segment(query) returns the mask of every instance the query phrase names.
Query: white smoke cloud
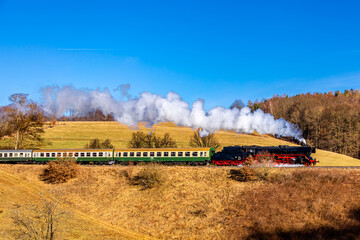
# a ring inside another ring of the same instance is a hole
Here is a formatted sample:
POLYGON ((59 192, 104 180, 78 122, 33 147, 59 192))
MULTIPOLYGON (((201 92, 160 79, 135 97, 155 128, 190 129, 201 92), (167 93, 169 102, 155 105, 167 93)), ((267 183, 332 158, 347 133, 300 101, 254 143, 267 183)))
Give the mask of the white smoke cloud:
POLYGON ((244 107, 240 110, 237 108, 230 109, 222 107, 216 107, 207 112, 204 110, 204 101, 200 99, 196 101, 190 106, 187 102, 183 101, 179 95, 173 92, 169 92, 165 97, 147 92, 142 93, 139 98, 134 98, 130 99, 127 92, 130 86, 124 85, 119 88, 128 100, 127 101, 117 100, 112 96, 108 89, 99 90, 82 90, 76 89, 71 86, 59 87, 47 87, 42 89, 44 100, 42 106, 45 112, 59 117, 71 111, 75 115, 81 115, 97 109, 101 110, 105 114, 113 114, 116 121, 123 124, 136 127, 139 122, 147 122, 149 126, 161 122, 173 122, 179 126, 189 127, 194 129, 203 128, 201 134, 205 135, 216 130, 229 130, 241 133, 252 133, 256 131, 260 134, 270 134, 287 137, 294 137, 301 140, 302 133, 296 124, 294 125, 282 119, 276 119, 271 115, 260 110, 256 110, 253 114, 248 107, 244 107))

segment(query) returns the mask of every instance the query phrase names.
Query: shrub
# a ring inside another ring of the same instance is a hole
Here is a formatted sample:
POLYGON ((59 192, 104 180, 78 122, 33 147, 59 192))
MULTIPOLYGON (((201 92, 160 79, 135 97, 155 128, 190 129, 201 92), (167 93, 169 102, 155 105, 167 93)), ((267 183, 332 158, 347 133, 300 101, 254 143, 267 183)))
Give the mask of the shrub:
POLYGON ((162 172, 155 164, 151 164, 153 165, 144 166, 144 168, 140 170, 137 174, 133 174, 133 173, 132 169, 128 169, 130 170, 124 172, 125 177, 128 179, 129 183, 133 185, 137 185, 141 186, 143 190, 158 187, 163 184, 164 180, 164 177, 162 172))
POLYGON ((256 173, 254 169, 250 167, 245 165, 245 166, 239 169, 231 169, 230 172, 230 178, 237 181, 243 182, 254 181, 258 179, 256 175, 256 173))
POLYGON ((41 176, 40 176, 43 181, 54 184, 67 182, 68 180, 76 177, 78 173, 79 169, 78 165, 74 159, 58 159, 55 161, 51 161, 47 163, 47 167, 44 170, 41 176))

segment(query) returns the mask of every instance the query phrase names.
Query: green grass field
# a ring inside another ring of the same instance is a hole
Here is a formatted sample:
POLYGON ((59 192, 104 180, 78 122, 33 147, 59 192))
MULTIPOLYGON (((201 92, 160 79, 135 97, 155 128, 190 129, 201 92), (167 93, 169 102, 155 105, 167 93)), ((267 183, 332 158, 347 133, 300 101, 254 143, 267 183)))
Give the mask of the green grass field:
MULTIPOLYGON (((136 131, 137 129, 130 128, 117 122, 58 122, 53 128, 46 127, 44 135, 46 141, 51 142, 51 145, 44 146, 44 148, 53 149, 68 149, 83 148, 91 139, 98 138, 101 140, 108 138, 116 148, 126 148, 132 132, 136 131)), ((242 134, 237 134, 233 132, 219 131, 216 135, 222 146, 241 145, 278 146, 276 145, 296 145, 267 135, 252 134, 250 135, 242 134)), ((193 133, 192 129, 185 127, 179 127, 172 123, 160 123, 150 128, 146 128, 144 124, 140 124, 138 129, 146 132, 153 131, 160 136, 165 133, 169 133, 171 137, 175 139, 178 147, 188 147, 189 140, 193 133)), ((360 166, 360 160, 355 159, 344 155, 317 149, 317 153, 312 155, 320 161, 319 166, 360 166)))

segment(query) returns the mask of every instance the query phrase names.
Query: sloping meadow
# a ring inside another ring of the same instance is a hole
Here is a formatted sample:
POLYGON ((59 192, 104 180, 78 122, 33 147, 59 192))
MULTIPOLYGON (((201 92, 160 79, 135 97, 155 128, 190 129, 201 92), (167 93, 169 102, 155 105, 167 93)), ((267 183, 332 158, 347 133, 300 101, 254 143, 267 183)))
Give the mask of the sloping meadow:
POLYGON ((285 239, 293 238, 300 239, 312 237, 319 239, 356 239, 360 234, 360 171, 347 169, 323 169, 301 168, 292 169, 260 168, 255 170, 260 177, 249 182, 240 182, 231 178, 230 170, 236 171, 241 168, 211 167, 192 167, 151 165, 147 166, 129 166, 99 167, 81 166, 78 177, 66 183, 55 185, 46 185, 40 181, 38 175, 43 166, 0 165, 2 170, 22 178, 58 192, 58 200, 72 209, 80 212, 89 217, 100 220, 112 226, 130 230, 142 234, 162 239, 285 239))

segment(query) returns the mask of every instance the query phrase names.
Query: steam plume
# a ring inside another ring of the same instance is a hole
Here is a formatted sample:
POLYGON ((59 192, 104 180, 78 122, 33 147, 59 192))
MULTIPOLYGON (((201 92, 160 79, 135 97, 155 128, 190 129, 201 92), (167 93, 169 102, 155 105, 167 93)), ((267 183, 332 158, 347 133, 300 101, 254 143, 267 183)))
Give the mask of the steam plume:
POLYGON ((58 117, 70 111, 76 115, 82 115, 99 108, 105 114, 113 114, 117 122, 131 126, 137 126, 139 122, 144 121, 150 126, 159 122, 174 122, 176 125, 189 127, 195 129, 202 128, 204 135, 217 130, 230 130, 241 133, 252 133, 256 130, 260 134, 270 134, 287 137, 294 137, 301 140, 301 132, 297 125, 294 125, 282 119, 275 119, 272 115, 265 113, 261 110, 256 110, 253 114, 248 107, 228 109, 223 107, 216 107, 207 112, 204 109, 204 101, 200 99, 194 102, 191 106, 181 99, 179 95, 173 92, 169 92, 165 97, 147 92, 142 93, 139 98, 130 98, 127 92, 129 85, 123 85, 118 88, 128 100, 124 101, 115 99, 110 93, 108 89, 100 90, 82 90, 76 89, 71 86, 59 87, 47 87, 42 89, 44 100, 42 106, 45 112, 49 114, 54 114, 58 117))

